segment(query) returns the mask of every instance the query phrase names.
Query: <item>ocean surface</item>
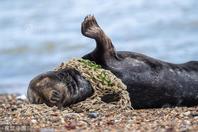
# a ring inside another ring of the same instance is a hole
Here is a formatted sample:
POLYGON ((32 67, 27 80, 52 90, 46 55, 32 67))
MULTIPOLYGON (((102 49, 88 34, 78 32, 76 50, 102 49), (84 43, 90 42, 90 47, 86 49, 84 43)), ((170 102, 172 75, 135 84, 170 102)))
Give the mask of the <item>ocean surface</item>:
POLYGON ((90 14, 94 14, 98 22, 111 39, 117 50, 124 50, 138 52, 166 61, 174 63, 182 63, 191 60, 198 60, 198 0, 121 0, 48 0, 36 1, 34 0, 0 0, 0 93, 16 93, 25 94, 30 80, 38 74, 52 69, 63 61, 65 61, 75 57, 81 57, 95 48, 95 42, 81 35, 80 28, 81 23, 86 15, 90 14))

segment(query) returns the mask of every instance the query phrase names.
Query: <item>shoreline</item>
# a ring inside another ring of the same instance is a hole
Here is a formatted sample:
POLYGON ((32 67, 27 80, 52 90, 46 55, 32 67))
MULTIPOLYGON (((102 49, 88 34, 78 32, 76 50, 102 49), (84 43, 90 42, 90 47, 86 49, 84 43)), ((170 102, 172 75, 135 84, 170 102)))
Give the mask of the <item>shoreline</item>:
POLYGON ((65 110, 60 110, 56 107, 49 107, 44 104, 38 105, 31 104, 26 100, 21 99, 17 99, 15 95, 8 94, 2 95, 1 93, 0 98, 0 131, 7 130, 23 130, 27 131, 34 130, 40 131, 44 130, 53 131, 94 131, 148 131, 194 131, 198 130, 198 106, 194 107, 181 107, 169 108, 151 109, 129 110, 119 112, 113 111, 109 111, 105 113, 100 113, 96 111, 92 112, 84 113, 79 113, 69 112, 65 110))

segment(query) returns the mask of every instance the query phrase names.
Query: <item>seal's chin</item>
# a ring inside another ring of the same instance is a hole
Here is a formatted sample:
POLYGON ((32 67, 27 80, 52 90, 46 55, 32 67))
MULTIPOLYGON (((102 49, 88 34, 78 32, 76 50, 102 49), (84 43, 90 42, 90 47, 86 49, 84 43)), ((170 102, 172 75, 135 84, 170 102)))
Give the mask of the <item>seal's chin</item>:
POLYGON ((30 82, 27 95, 30 102, 32 103, 39 104, 44 103, 48 105, 49 106, 53 106, 64 107, 84 100, 92 95, 94 91, 93 90, 90 83, 77 71, 74 69, 62 69, 64 70, 55 71, 51 71, 40 75, 36 77, 30 82))

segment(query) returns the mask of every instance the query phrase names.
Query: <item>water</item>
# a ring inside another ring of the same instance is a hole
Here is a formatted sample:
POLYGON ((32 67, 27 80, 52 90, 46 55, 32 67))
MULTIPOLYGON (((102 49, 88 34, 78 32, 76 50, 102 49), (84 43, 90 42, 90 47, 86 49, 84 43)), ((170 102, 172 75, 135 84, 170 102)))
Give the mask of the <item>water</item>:
POLYGON ((61 62, 75 57, 79 57, 91 51, 95 46, 94 41, 83 37, 80 32, 80 24, 85 16, 88 14, 93 14, 97 17, 98 22, 104 30, 112 39, 116 49, 133 51, 143 53, 169 62, 180 63, 191 60, 198 60, 198 0, 135 0, 131 1, 125 0, 120 1, 116 0, 62 0, 44 0, 37 2, 34 0, 19 0, 15 1, 7 0, 1 0, 0 3, 0 84, 0 93, 26 93, 29 81, 36 75, 49 70, 53 68, 61 62))

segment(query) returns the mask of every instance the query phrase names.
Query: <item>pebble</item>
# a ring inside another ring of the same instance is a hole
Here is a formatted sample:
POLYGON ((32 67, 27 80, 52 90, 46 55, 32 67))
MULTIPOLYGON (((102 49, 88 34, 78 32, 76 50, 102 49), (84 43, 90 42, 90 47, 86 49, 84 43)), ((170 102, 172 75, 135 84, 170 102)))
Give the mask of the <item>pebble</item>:
POLYGON ((51 109, 53 110, 51 111, 57 111, 59 109, 55 106, 54 105, 51 109))
POLYGON ((21 100, 26 100, 28 98, 24 95, 20 95, 19 97, 18 95, 16 99, 21 100))
POLYGON ((35 124, 36 123, 38 122, 34 119, 32 119, 31 122, 35 124))
POLYGON ((60 114, 57 112, 55 112, 50 114, 53 116, 58 116, 60 114))
POLYGON ((114 125, 115 123, 115 121, 113 120, 109 120, 108 122, 107 120, 107 125, 114 125))
POLYGON ((89 114, 88 112, 88 117, 91 118, 97 118, 99 114, 96 112, 90 112, 89 114))
POLYGON ((15 106, 12 106, 11 110, 13 111, 17 110, 17 106, 13 105, 15 106))
POLYGON ((185 116, 189 116, 191 113, 192 112, 188 111, 184 113, 185 116))

